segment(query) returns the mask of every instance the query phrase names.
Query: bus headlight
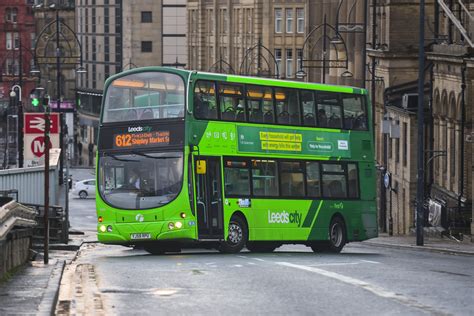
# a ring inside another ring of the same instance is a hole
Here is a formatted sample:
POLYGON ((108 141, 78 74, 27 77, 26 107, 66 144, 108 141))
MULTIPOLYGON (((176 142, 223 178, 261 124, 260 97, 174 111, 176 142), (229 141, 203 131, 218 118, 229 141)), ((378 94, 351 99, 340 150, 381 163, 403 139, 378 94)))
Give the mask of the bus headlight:
POLYGON ((168 224, 168 228, 171 230, 174 229, 175 226, 173 222, 171 222, 168 224))
POLYGON ((112 232, 113 231, 113 227, 110 225, 108 225, 107 228, 107 232, 112 232))
POLYGON ((106 232, 106 226, 105 225, 101 225, 99 228, 99 229, 102 233, 106 232))
POLYGON ((182 228, 183 225, 181 221, 180 223, 179 221, 175 223, 175 227, 179 229, 182 228))

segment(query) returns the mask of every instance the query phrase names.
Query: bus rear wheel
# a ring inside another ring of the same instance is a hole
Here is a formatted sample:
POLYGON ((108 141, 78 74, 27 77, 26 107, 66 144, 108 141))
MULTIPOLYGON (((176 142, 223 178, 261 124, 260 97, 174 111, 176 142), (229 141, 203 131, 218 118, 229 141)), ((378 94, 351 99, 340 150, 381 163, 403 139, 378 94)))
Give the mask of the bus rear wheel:
POLYGON ((331 221, 329 227, 329 242, 316 242, 311 245, 311 249, 315 252, 321 252, 340 253, 347 242, 346 228, 344 222, 342 218, 336 215, 331 221))
POLYGON ((248 230, 246 225, 244 221, 241 216, 233 215, 229 223, 228 232, 228 237, 226 241, 220 243, 218 251, 225 253, 238 253, 245 245, 247 241, 248 237, 248 230))
POLYGON ((254 252, 267 253, 273 252, 273 251, 280 246, 276 244, 268 242, 247 242, 246 247, 250 252, 254 252))
POLYGON ((329 228, 329 243, 327 249, 329 252, 338 253, 342 250, 347 241, 346 233, 346 229, 344 221, 339 217, 334 217, 331 221, 329 228))

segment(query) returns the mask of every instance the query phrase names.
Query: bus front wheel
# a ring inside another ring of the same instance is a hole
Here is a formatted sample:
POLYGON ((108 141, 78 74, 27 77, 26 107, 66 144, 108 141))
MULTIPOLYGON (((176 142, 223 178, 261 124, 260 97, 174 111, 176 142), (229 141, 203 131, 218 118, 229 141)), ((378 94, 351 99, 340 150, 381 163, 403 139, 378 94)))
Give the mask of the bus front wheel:
POLYGON ((238 253, 245 245, 247 241, 248 237, 248 230, 246 225, 243 219, 237 215, 233 215, 229 223, 228 232, 228 239, 220 244, 219 251, 225 253, 238 253))

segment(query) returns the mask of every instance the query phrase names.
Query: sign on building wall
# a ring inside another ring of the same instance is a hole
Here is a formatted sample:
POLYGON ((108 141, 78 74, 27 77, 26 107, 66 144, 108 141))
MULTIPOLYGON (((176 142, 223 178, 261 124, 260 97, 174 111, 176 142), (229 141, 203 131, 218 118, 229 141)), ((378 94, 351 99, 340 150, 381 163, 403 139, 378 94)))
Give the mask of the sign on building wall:
MULTIPOLYGON (((25 167, 30 167, 40 165, 44 162, 45 142, 44 133, 46 124, 45 115, 41 113, 24 113, 24 161, 25 167)), ((50 113, 50 148, 58 148, 59 146, 60 127, 59 123, 60 118, 58 113, 50 113)))

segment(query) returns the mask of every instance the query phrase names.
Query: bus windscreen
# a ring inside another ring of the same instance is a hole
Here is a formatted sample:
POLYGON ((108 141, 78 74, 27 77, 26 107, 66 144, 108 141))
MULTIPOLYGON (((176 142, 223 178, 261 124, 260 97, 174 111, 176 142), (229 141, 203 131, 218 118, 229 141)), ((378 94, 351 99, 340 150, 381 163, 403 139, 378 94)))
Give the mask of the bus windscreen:
POLYGON ((116 122, 154 120, 178 118, 184 117, 184 106, 185 92, 183 79, 179 76, 175 74, 160 72, 142 72, 121 77, 114 80, 109 86, 107 90, 102 121, 105 123, 116 122))

